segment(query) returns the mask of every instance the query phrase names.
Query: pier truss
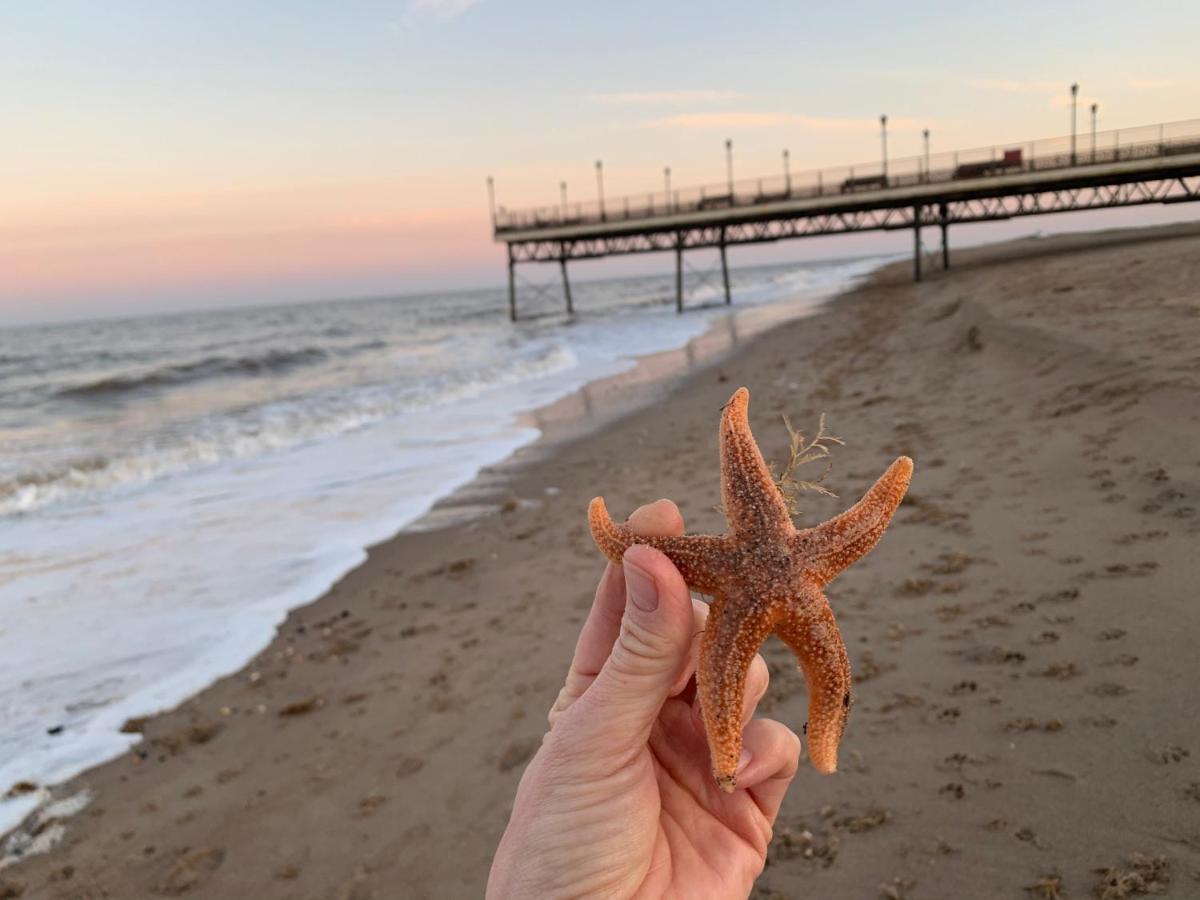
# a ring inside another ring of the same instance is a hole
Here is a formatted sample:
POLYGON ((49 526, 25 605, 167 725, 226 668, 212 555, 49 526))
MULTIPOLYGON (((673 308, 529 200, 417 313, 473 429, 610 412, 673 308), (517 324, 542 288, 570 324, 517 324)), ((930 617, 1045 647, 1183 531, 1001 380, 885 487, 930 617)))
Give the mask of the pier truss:
POLYGON ((1110 150, 1092 150, 1085 161, 1077 154, 1025 158, 1011 150, 993 163, 959 163, 936 172, 926 163, 913 175, 852 176, 827 188, 818 175, 815 189, 788 183, 787 191, 765 191, 761 179, 743 195, 733 183, 725 194, 700 194, 687 201, 667 194, 657 206, 653 197, 632 206, 627 197, 608 210, 602 203, 588 210, 559 208, 500 214, 495 221, 495 239, 506 244, 508 256, 510 316, 517 319, 515 268, 520 263, 557 263, 560 267, 568 312, 573 311, 567 265, 572 260, 655 252, 676 254, 676 309, 683 311, 684 252, 705 248, 718 249, 726 303, 731 302, 726 248, 800 238, 873 231, 912 230, 914 234, 913 278, 922 279, 921 229, 932 227, 941 230, 941 267, 950 268, 949 229, 953 225, 1006 220, 1025 216, 1200 200, 1200 121, 1171 142, 1162 138, 1165 126, 1158 126, 1159 141, 1148 144, 1115 142, 1110 150))

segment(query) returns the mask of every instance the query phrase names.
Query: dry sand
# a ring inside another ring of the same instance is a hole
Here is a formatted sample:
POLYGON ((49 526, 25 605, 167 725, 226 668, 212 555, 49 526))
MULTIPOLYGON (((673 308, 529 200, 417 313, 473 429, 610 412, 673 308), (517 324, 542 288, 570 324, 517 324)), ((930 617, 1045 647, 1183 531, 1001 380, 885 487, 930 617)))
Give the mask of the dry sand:
MULTIPOLYGON (((467 497, 497 501, 490 516, 391 539, 319 601, 291 614, 275 642, 247 667, 170 713, 147 722, 138 749, 77 779, 95 793, 55 850, 0 872, 0 897, 450 898, 479 896, 524 763, 536 747, 602 565, 585 528, 586 501, 602 491, 615 515, 663 495, 677 499, 692 530, 717 530, 716 422, 720 406, 738 384, 752 389, 751 419, 767 456, 782 459, 787 437, 778 415, 810 427, 822 411, 846 442, 829 482, 842 498, 807 497, 804 522, 841 511, 901 452, 917 460, 912 493, 880 546, 829 588, 855 666, 857 698, 835 777, 802 768, 786 800, 758 897, 1027 897, 1086 896, 1107 876, 1113 897, 1166 884, 1168 896, 1200 896, 1200 726, 1197 722, 1200 516, 1200 228, 1177 228, 1020 242, 956 255, 956 269, 912 286, 906 264, 891 268, 817 317, 780 327, 595 435, 520 454, 467 497)), ((773 684, 760 710, 800 729, 807 708, 803 681, 781 643, 765 646, 773 684)), ((591 399, 623 394, 620 386, 598 386, 591 399)))

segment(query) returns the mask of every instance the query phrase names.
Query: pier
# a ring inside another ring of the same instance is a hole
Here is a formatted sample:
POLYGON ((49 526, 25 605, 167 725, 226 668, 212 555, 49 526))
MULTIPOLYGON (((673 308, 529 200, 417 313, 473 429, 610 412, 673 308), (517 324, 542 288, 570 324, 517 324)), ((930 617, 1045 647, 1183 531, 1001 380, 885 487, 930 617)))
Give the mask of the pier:
POLYGON ((684 252, 703 248, 718 249, 725 303, 730 303, 728 247, 808 237, 871 231, 913 230, 913 277, 919 282, 923 274, 922 228, 940 229, 940 267, 950 268, 950 226, 1054 213, 1200 200, 1200 119, 1005 144, 980 149, 914 157, 798 173, 789 172, 786 150, 782 170, 769 176, 680 189, 605 198, 598 164, 598 195, 595 201, 518 210, 496 207, 489 178, 494 239, 507 247, 510 319, 518 320, 516 268, 524 263, 558 263, 567 312, 574 312, 567 264, 572 260, 651 252, 675 254, 675 299, 677 311, 684 311, 684 252))

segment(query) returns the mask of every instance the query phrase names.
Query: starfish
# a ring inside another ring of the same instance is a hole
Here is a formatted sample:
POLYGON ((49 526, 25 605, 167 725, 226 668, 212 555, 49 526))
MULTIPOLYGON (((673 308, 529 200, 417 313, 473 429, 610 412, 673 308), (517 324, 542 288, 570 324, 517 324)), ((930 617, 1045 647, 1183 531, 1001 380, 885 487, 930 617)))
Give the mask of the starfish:
POLYGON ((626 549, 637 543, 656 547, 674 563, 691 589, 712 598, 697 667, 697 689, 717 786, 732 793, 741 747, 741 713, 748 668, 767 635, 774 633, 794 652, 809 687, 809 718, 806 729, 811 764, 825 775, 836 771, 837 753, 851 703, 851 674, 844 641, 823 590, 842 571, 870 551, 886 529, 910 482, 913 466, 909 457, 898 457, 855 506, 816 527, 796 530, 786 503, 752 435, 748 421, 749 393, 743 386, 723 408, 719 432, 722 503, 729 527, 725 534, 646 538, 611 520, 601 496, 591 500, 588 520, 596 545, 608 559, 619 565, 626 549))

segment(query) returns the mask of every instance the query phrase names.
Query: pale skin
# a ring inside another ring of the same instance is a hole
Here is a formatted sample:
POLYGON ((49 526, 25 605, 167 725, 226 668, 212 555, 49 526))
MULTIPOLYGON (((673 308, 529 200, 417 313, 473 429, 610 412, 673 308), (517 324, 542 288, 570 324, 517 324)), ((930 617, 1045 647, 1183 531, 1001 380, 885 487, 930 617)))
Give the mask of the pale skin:
MULTIPOLYGON (((781 722, 752 716, 768 685, 768 669, 756 654, 748 670, 742 713, 742 749, 735 791, 726 794, 713 780, 704 725, 696 697, 695 668, 709 607, 692 597, 677 568, 659 551, 644 544, 628 548, 620 565, 608 564, 580 635, 564 685, 549 715, 549 730, 521 780, 509 823, 494 858, 487 889, 487 898, 611 898, 745 898, 762 870, 780 804, 799 764, 800 738, 781 722)), ((636 510, 627 525, 647 537, 682 535, 685 523, 673 502, 662 500, 636 510)))

